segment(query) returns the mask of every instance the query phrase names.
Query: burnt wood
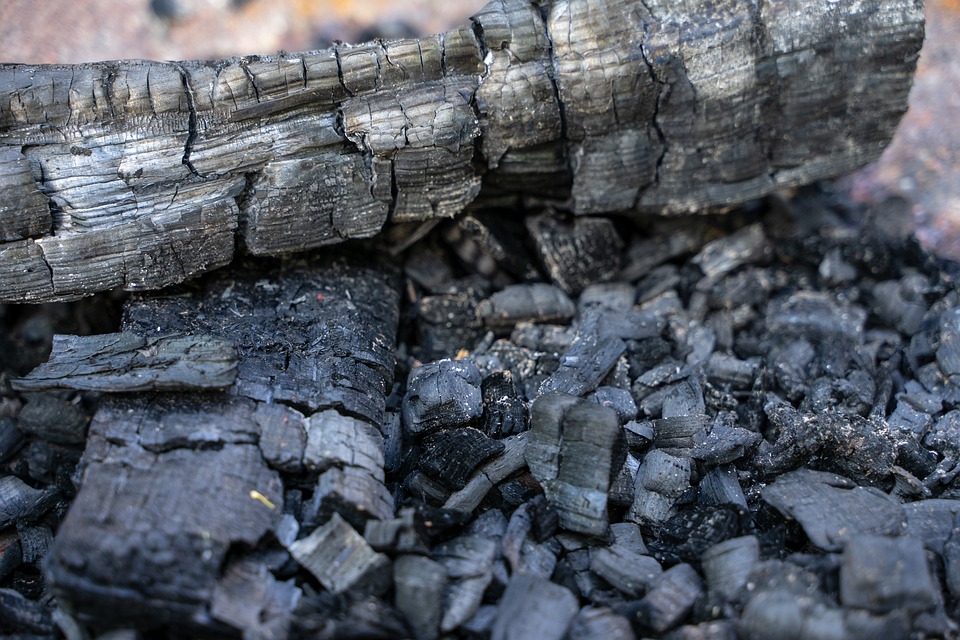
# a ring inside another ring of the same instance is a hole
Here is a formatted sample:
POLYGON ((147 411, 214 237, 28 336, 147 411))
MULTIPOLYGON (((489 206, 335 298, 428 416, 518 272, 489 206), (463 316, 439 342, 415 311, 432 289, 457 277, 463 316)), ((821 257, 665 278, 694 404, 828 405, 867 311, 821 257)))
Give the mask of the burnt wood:
POLYGON ((729 207, 772 191, 848 171, 879 156, 903 112, 924 31, 921 0, 843 0, 835 2, 703 0, 680 4, 667 0, 494 0, 463 26, 432 37, 337 46, 321 51, 198 62, 123 61, 75 65, 0 64, 0 302, 69 300, 112 288, 157 289, 229 263, 238 245, 254 255, 277 255, 376 234, 387 221, 425 220, 457 215, 477 199, 513 205, 519 197, 553 201, 575 214, 621 211, 672 213, 729 207))

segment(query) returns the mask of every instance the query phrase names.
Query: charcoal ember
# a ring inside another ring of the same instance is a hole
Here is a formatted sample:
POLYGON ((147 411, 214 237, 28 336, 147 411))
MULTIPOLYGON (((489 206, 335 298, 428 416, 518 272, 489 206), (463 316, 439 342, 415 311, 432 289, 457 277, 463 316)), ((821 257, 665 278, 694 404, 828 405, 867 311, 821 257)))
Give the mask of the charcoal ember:
POLYGON ((754 451, 762 439, 760 434, 741 427, 736 426, 735 416, 730 413, 718 413, 716 417, 711 423, 707 431, 695 434, 692 448, 689 453, 691 457, 711 466, 726 465, 745 457, 754 451))
MULTIPOLYGON (((451 491, 419 470, 415 470, 406 475, 403 481, 403 487, 406 494, 414 497, 428 504, 437 506, 446 504, 452 496, 451 491)), ((483 496, 479 497, 476 502, 479 503, 483 496)))
POLYGON ((674 514, 676 501, 689 489, 692 468, 690 458, 672 456, 664 452, 654 449, 646 454, 637 473, 634 489, 634 501, 628 512, 627 518, 643 526, 657 528, 674 514))
POLYGON ((565 292, 556 286, 541 283, 509 285, 477 304, 476 313, 486 326, 495 330, 510 329, 521 322, 528 321, 540 323, 561 323, 571 320, 576 312, 576 307, 565 292))
POLYGON ((429 361, 454 355, 464 348, 470 348, 477 343, 485 331, 483 323, 477 315, 477 305, 484 296, 476 287, 451 285, 445 292, 420 298, 417 305, 417 326, 422 358, 429 361))
POLYGON ((0 476, 0 529, 22 521, 29 521, 37 519, 53 506, 57 492, 53 489, 34 489, 15 476, 0 476))
POLYGON ((771 301, 767 310, 767 327, 771 334, 812 338, 842 338, 854 343, 861 343, 867 315, 866 311, 858 305, 836 301, 830 294, 824 292, 800 291, 786 298, 771 301))
POLYGON ((706 439, 706 427, 709 422, 708 416, 701 414, 676 415, 652 420, 654 434, 653 447, 671 455, 689 456, 696 443, 706 439))
POLYGON ((132 299, 125 307, 122 329, 141 335, 154 335, 158 326, 167 334, 210 335, 235 341, 238 353, 237 380, 230 392, 262 402, 287 403, 306 413, 332 408, 375 425, 383 423, 387 395, 394 381, 394 349, 399 312, 399 270, 384 255, 356 252, 324 252, 267 263, 252 260, 209 274, 185 295, 153 296, 132 299))
POLYGON ((588 606, 582 608, 572 623, 566 636, 567 640, 635 640, 636 636, 629 622, 626 618, 607 607, 600 607, 588 606))
POLYGON ((706 370, 708 380, 712 383, 726 388, 740 390, 749 389, 755 380, 759 364, 757 358, 752 358, 744 360, 727 354, 717 352, 710 355, 706 370))
POLYGON ((634 457, 632 453, 628 453, 620 470, 616 477, 612 482, 610 486, 608 499, 611 506, 619 508, 628 508, 633 503, 634 497, 634 488, 636 476, 639 470, 640 462, 638 458, 634 457))
POLYGON ((664 319, 658 315, 650 311, 628 309, 614 313, 605 313, 598 318, 597 331, 603 335, 608 335, 627 340, 643 340, 660 336, 666 325, 664 319))
POLYGON ((76 403, 52 393, 29 394, 27 404, 22 408, 18 417, 17 427, 25 434, 57 444, 74 445, 83 444, 86 436, 86 429, 89 419, 88 413, 76 403))
POLYGON ((872 535, 860 535, 849 538, 844 546, 840 571, 840 598, 843 605, 884 613, 899 609, 914 612, 930 609, 938 603, 940 598, 929 571, 923 543, 919 538, 905 537, 894 538, 872 535))
POLYGON ((864 640, 877 637, 904 640, 909 637, 909 619, 900 612, 882 617, 871 616, 865 612, 848 611, 829 605, 821 596, 799 595, 786 589, 759 590, 747 603, 738 624, 738 633, 747 640, 759 640, 769 638, 782 638, 786 640, 826 640, 834 638, 850 638, 864 640))
POLYGON ((796 402, 802 399, 806 395, 808 381, 812 375, 811 368, 817 354, 815 349, 809 341, 801 338, 791 341, 779 348, 774 348, 769 355, 770 368, 776 380, 778 386, 789 400, 796 402))
POLYGON ((251 559, 237 561, 229 565, 214 589, 211 597, 210 612, 212 617, 242 632, 245 637, 267 637, 286 636, 290 625, 292 614, 302 595, 302 590, 291 581, 285 582, 277 581, 264 563, 251 559))
POLYGON ((708 588, 726 601, 735 601, 748 582, 750 575, 760 560, 760 545, 756 536, 749 535, 730 539, 718 543, 705 550, 700 559, 708 588))
POLYGON ((56 628, 50 610, 39 602, 27 598, 13 589, 3 588, 0 591, 0 631, 7 633, 20 633, 35 634, 42 637, 52 637, 55 633, 56 628))
POLYGON ((428 475, 436 479, 447 488, 453 490, 460 490, 464 488, 471 477, 480 466, 503 452, 505 448, 504 443, 492 439, 477 429, 466 427, 465 428, 445 429, 428 435, 420 442, 420 455, 417 461, 419 468, 428 475))
POLYGON ((532 499, 538 495, 542 495, 543 490, 540 484, 532 474, 528 473, 522 473, 522 474, 499 484, 497 488, 500 496, 507 505, 518 506, 532 499))
POLYGON ((949 499, 934 498, 912 502, 903 505, 903 511, 905 515, 907 524, 904 535, 921 539, 926 547, 943 557, 945 545, 950 538, 957 524, 957 519, 960 512, 960 501, 949 499))
POLYGON ((525 321, 517 324, 513 329, 510 336, 510 340, 513 344, 536 351, 556 353, 566 352, 571 346, 576 335, 574 328, 568 325, 541 324, 525 321))
POLYGON ((710 505, 694 504, 679 511, 660 525, 657 539, 649 544, 653 552, 662 559, 698 563, 702 555, 709 547, 743 533, 742 523, 746 512, 732 505, 710 505))
POLYGON ((731 234, 708 243, 690 262, 699 268, 705 277, 697 287, 704 290, 727 274, 742 266, 764 260, 769 256, 772 250, 761 224, 752 224, 731 234))
POLYGON ((480 430, 492 438, 499 438, 520 433, 527 428, 527 412, 525 403, 518 390, 512 372, 507 371, 496 371, 484 378, 481 384, 481 392, 483 400, 483 412, 480 422, 480 430))
POLYGON ((872 311, 890 326, 894 327, 902 333, 911 336, 917 333, 921 328, 924 316, 929 312, 929 307, 923 297, 929 287, 929 282, 919 273, 896 280, 889 280, 878 283, 871 289, 872 311))
POLYGON ((291 408, 277 404, 261 404, 256 407, 252 417, 259 428, 260 435, 258 442, 263 457, 272 467, 280 471, 294 474, 302 472, 304 467, 304 454, 307 444, 307 430, 303 414, 291 408))
POLYGON ((393 562, 393 579, 395 587, 395 602, 397 609, 405 616, 415 640, 432 640, 438 637, 442 613, 442 598, 446 586, 447 572, 444 566, 438 562, 425 557, 414 555, 402 555, 393 562))
POLYGON ((379 426, 384 439, 383 451, 384 457, 384 470, 389 475, 399 473, 403 462, 403 437, 402 418, 399 411, 387 411, 384 422, 379 426))
POLYGON ((689 614, 698 600, 704 595, 703 583, 699 575, 689 564, 679 564, 670 568, 659 576, 648 593, 634 605, 628 605, 631 620, 641 629, 648 629, 661 634, 681 623, 689 614))
POLYGON ((632 396, 628 390, 611 386, 600 386, 593 392, 588 395, 586 399, 614 410, 617 414, 619 419, 622 423, 626 423, 634 419, 637 414, 637 408, 632 396))
POLYGON ((372 519, 367 521, 363 535, 372 548, 377 551, 398 554, 426 554, 428 550, 429 535, 422 513, 412 508, 407 507, 400 510, 396 518, 392 518, 381 520, 372 519))
POLYGON ((709 505, 718 505, 729 504, 738 506, 747 509, 747 501, 739 481, 737 470, 730 466, 722 466, 711 470, 702 477, 699 486, 699 499, 702 504, 709 505))
POLYGON ((624 265, 620 275, 623 280, 634 281, 642 277, 658 266, 672 259, 688 254, 692 254, 703 246, 705 231, 705 227, 694 220, 684 218, 680 220, 658 220, 657 231, 651 234, 641 233, 632 238, 625 251, 624 265))
MULTIPOLYGON (((577 301, 578 310, 581 315, 593 312, 598 312, 601 320, 616 313, 627 313, 631 311, 636 299, 636 288, 628 282, 618 281, 616 282, 602 282, 589 285, 582 290, 577 301)), ((648 318, 653 321, 657 318, 648 318)))
POLYGON ((624 244, 611 219, 598 217, 577 217, 567 220, 549 212, 541 215, 526 217, 525 223, 538 255, 541 265, 555 284, 568 293, 579 293, 588 285, 613 279, 620 270, 620 250, 624 244))
POLYGON ((19 526, 17 530, 20 543, 23 564, 35 564, 45 558, 53 540, 53 535, 49 527, 45 525, 38 525, 36 526, 19 526))
POLYGON ((235 344, 230 340, 209 335, 144 337, 131 332, 85 336, 55 335, 51 359, 12 384, 14 388, 23 391, 36 391, 63 388, 92 391, 123 392, 154 390, 159 391, 185 389, 220 389, 232 385, 237 377, 238 354, 235 344))
POLYGON ((655 431, 652 421, 637 421, 633 420, 624 424, 624 434, 628 447, 633 451, 640 451, 646 448, 652 443, 655 436, 655 431))
POLYGON ((450 228, 445 238, 463 262, 471 266, 479 273, 488 277, 496 275, 496 270, 500 269, 522 280, 529 280, 537 277, 537 272, 521 240, 524 234, 523 224, 514 216, 501 214, 502 212, 492 211, 466 215, 459 219, 456 226, 450 228))
POLYGON ((403 425, 410 435, 419 435, 439 429, 465 425, 479 418, 482 413, 481 375, 475 364, 470 359, 458 360, 445 359, 425 364, 413 370, 410 375, 402 406, 403 425))
POLYGON ((737 640, 737 634, 735 621, 729 620, 717 620, 715 621, 705 622, 695 625, 684 625, 673 630, 663 636, 664 640, 737 640))
POLYGON ((385 555, 378 553, 338 514, 334 514, 327 523, 317 528, 306 537, 291 544, 288 549, 295 560, 317 578, 324 587, 334 593, 350 593, 382 595, 391 585, 390 561, 385 555))
POLYGON ((560 550, 559 543, 549 537, 558 524, 556 515, 541 496, 522 505, 512 514, 501 540, 502 553, 509 565, 512 574, 530 574, 548 578, 553 574, 560 550))
POLYGON ((589 535, 602 536, 606 534, 608 525, 607 506, 608 490, 622 463, 625 453, 619 420, 615 411, 571 395, 560 393, 548 393, 537 399, 531 407, 531 421, 530 438, 525 451, 525 458, 531 472, 543 486, 547 499, 557 510, 562 528, 589 535))
POLYGON ((591 332, 579 333, 569 350, 560 357, 560 364, 556 371, 540 385, 539 395, 557 392, 578 396, 582 396, 596 389, 626 351, 626 344, 619 338, 604 336, 591 332))
POLYGON ((375 427, 359 419, 342 415, 335 408, 313 414, 306 419, 307 439, 303 457, 306 470, 320 471, 309 512, 304 519, 310 522, 323 521, 330 512, 336 511, 360 529, 367 518, 388 518, 394 514, 394 501, 384 483, 383 437, 375 427))
POLYGON ((492 640, 502 640, 528 638, 540 638, 544 640, 560 640, 564 638, 572 622, 579 612, 577 598, 567 589, 546 579, 526 574, 515 574, 511 578, 506 590, 498 605, 496 619, 493 626, 491 636, 492 640))
POLYGON ((528 432, 502 439, 504 446, 503 453, 496 457, 476 471, 464 488, 449 495, 444 504, 444 508, 450 510, 468 512, 476 508, 491 490, 501 482, 524 467, 525 463, 525 454, 528 438, 528 432))
POLYGON ((432 558, 445 567, 448 579, 443 599, 443 614, 440 627, 442 633, 448 633, 457 628, 473 616, 479 608, 485 591, 493 578, 493 565, 498 553, 499 543, 493 539, 475 536, 460 536, 441 544, 432 551, 432 558))
POLYGON ((605 580, 611 585, 629 597, 636 598, 646 593, 663 571, 659 562, 647 553, 646 548, 639 548, 623 536, 616 536, 613 544, 607 547, 594 547, 590 549, 590 570, 605 580))
POLYGON ((847 539, 860 534, 901 535, 907 526, 907 520, 902 506, 892 497, 872 487, 860 487, 850 480, 831 473, 802 469, 784 474, 761 490, 762 499, 786 516, 797 520, 812 543, 821 549, 828 550, 839 549, 847 539))
POLYGON ((16 420, 11 416, 0 417, 0 463, 7 461, 23 446, 25 440, 22 431, 18 428, 16 420))

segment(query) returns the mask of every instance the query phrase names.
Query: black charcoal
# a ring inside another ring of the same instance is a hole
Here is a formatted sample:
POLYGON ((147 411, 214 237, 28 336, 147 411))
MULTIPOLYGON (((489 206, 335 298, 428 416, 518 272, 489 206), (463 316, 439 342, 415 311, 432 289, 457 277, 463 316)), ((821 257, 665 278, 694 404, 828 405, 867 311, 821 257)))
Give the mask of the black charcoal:
POLYGON ((393 577, 395 588, 395 602, 399 611, 404 614, 416 640, 434 640, 439 634, 444 591, 446 587, 447 573, 443 565, 428 558, 415 555, 402 555, 393 562, 393 577))
MULTIPOLYGON (((414 470, 405 476, 403 483, 404 490, 410 495, 429 504, 437 506, 443 505, 451 498, 451 492, 445 487, 418 470, 414 470)), ((478 505, 483 496, 479 496, 476 501, 478 505)), ((461 493, 467 489, 466 488, 459 493, 461 493)))
POLYGON ((747 509, 747 501, 740 484, 737 471, 734 467, 722 466, 711 470, 702 477, 699 487, 700 491, 699 498, 704 505, 711 505, 732 504, 747 509))
POLYGON ((461 536, 437 546, 432 553, 433 559, 443 565, 449 579, 443 599, 443 615, 440 628, 443 633, 448 633, 458 627, 473 616, 479 609, 484 592, 493 579, 493 566, 498 550, 498 543, 491 539, 474 536, 461 536))
POLYGON ((479 302, 484 297, 484 292, 476 287, 458 283, 446 288, 442 294, 427 296, 420 299, 417 308, 417 326, 421 350, 421 356, 425 361, 454 356, 461 349, 473 347, 483 335, 485 330, 482 320, 477 317, 476 309, 479 302))
POLYGON ((576 314, 576 307, 564 291, 552 285, 541 283, 510 285, 479 303, 476 309, 477 316, 491 329, 509 329, 521 322, 528 321, 543 323, 553 323, 569 321, 576 314))
POLYGON ((690 612, 697 601, 704 593, 701 578, 689 564, 679 564, 670 568, 657 578, 652 588, 634 607, 633 618, 640 627, 650 629, 661 634, 683 621, 690 612))
POLYGON ((657 527, 670 518, 674 514, 676 501, 690 488, 691 462, 689 458, 675 457, 658 450, 651 450, 643 459, 636 478, 634 490, 636 495, 628 513, 628 519, 645 526, 657 527))
POLYGON ((43 637, 52 637, 55 632, 55 627, 50 610, 37 601, 29 599, 13 589, 2 588, 0 592, 0 630, 6 631, 12 629, 43 637))
POLYGON ((481 385, 481 389, 483 400, 483 412, 480 423, 480 429, 490 437, 495 438, 518 434, 526 429, 527 423, 527 411, 526 406, 516 386, 513 374, 509 371, 496 371, 485 377, 481 385))
POLYGON ((751 386, 755 378, 759 363, 754 359, 742 360, 733 356, 720 353, 713 353, 710 357, 706 368, 708 380, 714 384, 723 385, 733 389, 746 389, 751 386))
POLYGON ((272 467, 282 472, 297 473, 303 470, 303 457, 307 442, 307 434, 303 414, 291 408, 275 404, 259 404, 253 414, 253 418, 259 428, 260 434, 258 442, 263 457, 272 467))
POLYGON ((608 527, 607 500, 610 483, 620 469, 625 452, 619 421, 615 411, 571 395, 559 393, 549 393, 538 398, 531 408, 531 422, 530 439, 526 447, 525 458, 531 471, 544 488, 547 498, 559 514, 561 526, 569 530, 595 536, 604 536, 608 527))
POLYGON ((55 498, 55 491, 49 490, 34 489, 15 476, 0 476, 0 529, 24 520, 28 521, 38 518, 48 509, 52 506, 55 498))
POLYGON ((524 231, 522 223, 513 216, 505 215, 497 211, 487 211, 474 214, 468 214, 459 219, 457 225, 448 232, 446 238, 462 261, 473 266, 479 273, 488 276, 494 275, 497 267, 519 278, 530 279, 536 277, 537 273, 521 240, 524 231))
POLYGON ((642 450, 652 443, 655 436, 654 424, 650 421, 629 421, 624 426, 624 434, 628 447, 632 450, 642 450))
POLYGON ((633 503, 634 497, 634 488, 636 476, 639 470, 640 462, 632 453, 628 453, 620 470, 616 477, 612 482, 609 491, 609 502, 611 506, 622 508, 627 508, 633 503))
POLYGON ((618 338, 600 337, 596 334, 590 332, 579 334, 568 351, 561 356, 559 366, 556 371, 540 385, 539 394, 541 395, 553 392, 560 392, 577 396, 581 396, 595 390, 625 352, 626 344, 618 338))
POLYGON ((719 278, 743 265, 759 261, 768 256, 771 250, 762 226, 758 224, 753 224, 725 237, 713 241, 707 244, 697 255, 692 258, 691 263, 699 267, 705 277, 705 284, 711 284, 719 278))
POLYGON ((701 562, 709 589, 728 601, 734 601, 742 589, 746 586, 750 574, 758 563, 760 558, 760 546, 757 537, 751 535, 726 540, 706 549, 702 555, 701 562))
POLYGON ((42 525, 36 526, 21 526, 17 528, 20 544, 23 564, 34 564, 45 558, 53 540, 53 535, 49 527, 42 525))
POLYGON ((695 625, 685 625, 677 628, 663 636, 664 640, 737 640, 736 624, 730 620, 717 620, 715 621, 705 622, 695 625))
POLYGON ((772 301, 767 311, 767 326, 771 333, 786 336, 800 336, 824 339, 835 338, 842 338, 856 343, 862 341, 864 325, 867 317, 866 311, 860 306, 835 300, 830 294, 819 292, 798 292, 785 299, 772 301))
POLYGON ((600 334, 616 337, 626 340, 642 340, 660 336, 666 324, 662 317, 650 311, 627 310, 614 313, 604 313, 597 319, 597 329, 600 334))
POLYGON ((470 359, 460 360, 443 360, 424 364, 411 372, 402 407, 403 423, 407 432, 414 435, 422 434, 442 428, 461 426, 479 418, 482 412, 481 375, 475 364, 470 359))
POLYGON ((637 408, 632 396, 628 390, 616 387, 608 386, 601 386, 592 393, 587 396, 587 399, 614 410, 620 419, 621 423, 625 423, 634 419, 637 413, 637 408))
POLYGON ((0 463, 4 462, 11 458, 24 444, 24 439, 23 434, 17 426, 16 420, 10 416, 0 417, 0 463))
POLYGON ((623 243, 611 220, 598 217, 575 217, 567 221, 554 214, 546 213, 538 216, 528 216, 525 221, 542 265, 554 283, 569 293, 579 293, 588 285, 613 279, 620 269, 620 253, 623 243))
POLYGON ((953 386, 960 385, 960 309, 950 309, 941 315, 940 324, 939 345, 936 350, 936 360, 943 374, 953 386))
POLYGON ((690 452, 690 456, 711 466, 715 466, 729 464, 746 456, 756 449, 762 439, 761 434, 736 426, 734 416, 729 413, 720 413, 712 422, 706 432, 699 432, 694 435, 694 445, 690 452))
POLYGON ((618 540, 610 547, 595 547, 590 550, 590 569, 628 597, 636 598, 646 593, 664 570, 655 558, 641 553, 618 540))
POLYGON ((208 335, 153 337, 144 337, 131 332, 88 336, 54 335, 53 350, 50 360, 13 384, 16 389, 24 391, 64 388, 94 391, 125 392, 150 390, 217 389, 228 387, 236 381, 238 356, 235 344, 229 340, 208 335))
POLYGON ((527 445, 528 433, 521 434, 503 439, 504 448, 503 453, 492 460, 478 470, 464 488, 450 495, 444 504, 445 509, 460 511, 471 511, 477 507, 490 490, 509 476, 523 468, 525 462, 524 453, 527 445))
POLYGON ((847 540, 859 534, 900 535, 904 533, 907 523, 903 508, 894 498, 872 487, 860 487, 851 481, 835 474, 808 470, 798 470, 784 474, 762 490, 762 498, 786 516, 796 519, 800 523, 811 542, 823 550, 837 550, 847 540))
POLYGON ((491 636, 493 640, 519 640, 529 638, 537 638, 543 640, 560 640, 564 638, 571 624, 579 611, 577 599, 568 589, 542 578, 522 574, 512 576, 498 607, 496 619, 493 626, 491 636))
POLYGON ((583 289, 578 298, 577 303, 578 309, 581 314, 592 312, 600 312, 600 318, 630 311, 634 304, 636 296, 636 291, 634 286, 626 282, 607 282, 592 284, 583 289))
POLYGON ((525 573, 548 578, 553 574, 560 548, 560 544, 550 537, 556 529, 557 523, 556 513, 551 509, 542 496, 538 497, 522 505, 514 511, 502 536, 501 543, 502 554, 508 563, 512 574, 525 573))
POLYGON ((950 538, 956 526, 958 514, 960 514, 960 501, 949 499, 929 499, 909 503, 902 506, 907 523, 905 535, 922 540, 926 547, 942 556, 944 552, 944 546, 950 538))
POLYGON ((479 466, 502 453, 505 447, 502 442, 489 438, 478 429, 468 428, 445 429, 428 435, 421 441, 418 463, 420 469, 450 490, 462 490, 479 466))
POLYGON ((0 580, 5 580, 22 562, 22 552, 19 537, 14 529, 10 528, 0 533, 0 580))
POLYGON ((424 554, 428 552, 428 540, 427 527, 418 511, 408 507, 400 510, 397 517, 383 520, 372 519, 367 521, 364 531, 364 537, 374 550, 384 552, 414 554, 424 554))
POLYGON ((242 560, 233 563, 225 569, 224 574, 214 589, 211 599, 211 616, 241 631, 245 637, 270 637, 276 634, 285 635, 288 631, 291 615, 302 594, 301 589, 291 582, 278 582, 265 565, 254 560, 242 560))
POLYGON ((653 446, 669 455, 690 456, 696 443, 705 440, 708 417, 704 414, 684 414, 652 420, 654 435, 653 446))
POLYGON ((568 350, 572 344, 576 334, 575 329, 569 325, 537 324, 530 322, 521 322, 516 325, 510 334, 510 341, 518 346, 537 351, 559 354, 568 350))
POLYGON ((921 539, 909 537, 894 538, 870 535, 858 535, 850 538, 844 546, 840 575, 840 598, 843 605, 884 613, 899 609, 915 612, 931 608, 938 603, 940 596, 935 587, 929 570, 925 551, 921 539))
POLYGON ((825 284, 833 286, 850 282, 854 280, 857 276, 856 268, 848 262, 843 259, 842 252, 838 249, 833 249, 825 255, 818 268, 818 272, 825 284))
POLYGON ((362 537, 338 514, 334 514, 327 523, 317 528, 306 537, 291 544, 289 550, 294 559, 316 577, 325 588, 335 593, 344 592, 382 594, 391 586, 390 561, 385 555, 375 552, 362 537))
POLYGON ((715 544, 742 534, 743 530, 744 511, 733 505, 714 505, 692 504, 679 510, 661 525, 658 531, 658 538, 650 543, 656 554, 665 560, 672 561, 680 560, 690 562, 697 562, 705 550, 715 544))
POLYGON ((51 393, 31 394, 27 403, 20 412, 17 425, 24 434, 59 444, 74 445, 83 444, 86 436, 86 429, 89 418, 88 413, 77 403, 70 401, 51 393))
POLYGON ((635 640, 636 636, 628 620, 611 609, 604 607, 595 607, 589 606, 581 609, 570 627, 566 637, 567 640, 635 640))

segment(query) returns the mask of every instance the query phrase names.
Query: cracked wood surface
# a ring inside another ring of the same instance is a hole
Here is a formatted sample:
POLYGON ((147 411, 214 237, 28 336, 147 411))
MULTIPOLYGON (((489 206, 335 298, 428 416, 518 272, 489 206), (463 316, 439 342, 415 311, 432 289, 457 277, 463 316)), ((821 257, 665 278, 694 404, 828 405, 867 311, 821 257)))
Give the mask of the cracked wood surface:
POLYGON ((903 112, 924 31, 921 0, 838 0, 834 2, 701 0, 495 0, 460 28, 427 38, 335 47, 323 51, 200 62, 125 61, 67 66, 0 64, 0 302, 67 300, 118 287, 134 290, 158 289, 231 262, 237 246, 254 255, 276 255, 374 235, 388 222, 449 217, 486 201, 553 200, 577 214, 622 211, 674 213, 729 207, 784 187, 836 175, 877 158, 903 112))

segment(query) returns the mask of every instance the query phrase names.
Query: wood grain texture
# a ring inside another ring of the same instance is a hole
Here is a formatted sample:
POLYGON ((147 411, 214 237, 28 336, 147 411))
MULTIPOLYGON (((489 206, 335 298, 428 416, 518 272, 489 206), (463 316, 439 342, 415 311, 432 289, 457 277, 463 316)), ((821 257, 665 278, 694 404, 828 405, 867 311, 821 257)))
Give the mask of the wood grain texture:
POLYGON ((495 0, 464 26, 429 38, 337 46, 325 51, 181 63, 130 61, 64 66, 0 64, 0 301, 19 302, 72 299, 111 288, 157 289, 229 263, 238 246, 254 255, 276 255, 374 235, 390 220, 403 221, 453 216, 475 203, 549 199, 578 214, 620 211, 672 213, 724 208, 790 186, 846 172, 879 156, 903 112, 923 33, 921 0, 840 0, 821 5, 795 0, 647 0, 495 0))

